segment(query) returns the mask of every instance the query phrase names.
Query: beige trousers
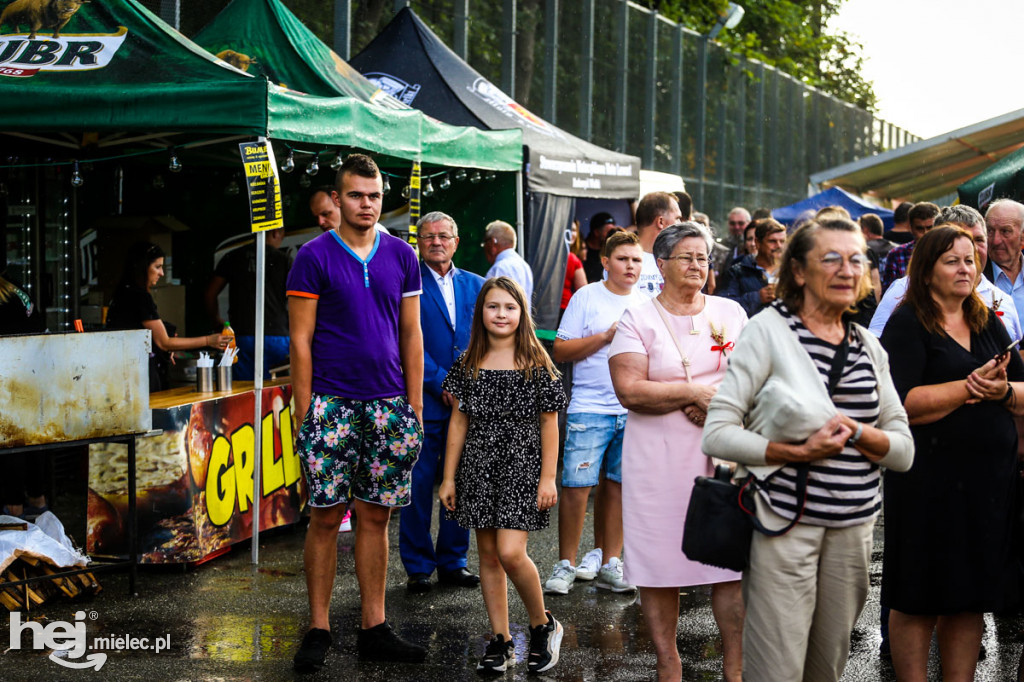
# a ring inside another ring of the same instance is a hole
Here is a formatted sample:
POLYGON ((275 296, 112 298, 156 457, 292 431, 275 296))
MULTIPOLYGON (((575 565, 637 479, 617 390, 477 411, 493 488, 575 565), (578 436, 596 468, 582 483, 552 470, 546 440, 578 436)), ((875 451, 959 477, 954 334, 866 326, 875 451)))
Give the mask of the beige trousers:
MULTIPOLYGON (((749 568, 744 572, 742 585, 746 611, 743 634, 743 678, 745 682, 838 682, 845 668, 849 653, 851 632, 865 602, 869 586, 869 567, 872 544, 873 521, 846 528, 828 528, 798 523, 785 535, 773 539, 754 531, 749 568)), ((769 509, 767 503, 758 499, 758 517, 767 528, 782 528, 788 522, 769 509)))

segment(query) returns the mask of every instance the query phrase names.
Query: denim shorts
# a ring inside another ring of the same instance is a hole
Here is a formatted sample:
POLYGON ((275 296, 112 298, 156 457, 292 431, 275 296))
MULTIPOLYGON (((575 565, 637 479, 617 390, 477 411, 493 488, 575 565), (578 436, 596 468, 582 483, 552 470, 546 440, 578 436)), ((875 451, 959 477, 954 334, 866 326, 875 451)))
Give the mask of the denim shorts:
POLYGON ((354 498, 388 507, 406 507, 411 501, 411 473, 422 446, 423 432, 415 413, 409 405, 405 396, 362 401, 313 393, 310 405, 299 432, 296 444, 309 492, 309 504, 313 507, 330 507, 354 498))
POLYGON ((611 415, 588 413, 573 413, 567 415, 566 429, 567 433, 563 459, 562 486, 567 487, 591 487, 597 485, 603 468, 607 479, 618 483, 622 482, 622 443, 627 414, 611 415))

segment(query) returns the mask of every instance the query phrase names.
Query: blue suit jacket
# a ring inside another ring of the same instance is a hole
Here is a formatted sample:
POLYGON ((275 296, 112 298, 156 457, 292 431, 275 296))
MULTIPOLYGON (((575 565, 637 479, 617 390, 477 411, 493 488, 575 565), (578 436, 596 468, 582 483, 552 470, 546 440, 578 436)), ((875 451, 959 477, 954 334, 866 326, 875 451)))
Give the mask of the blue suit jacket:
POLYGON ((456 316, 456 324, 454 330, 444 299, 431 271, 427 265, 421 262, 421 268, 423 295, 421 301, 421 323, 424 341, 424 386, 423 395, 425 420, 445 420, 449 418, 451 410, 441 402, 442 383, 453 363, 468 346, 475 302, 484 282, 483 278, 473 273, 453 267, 456 316))

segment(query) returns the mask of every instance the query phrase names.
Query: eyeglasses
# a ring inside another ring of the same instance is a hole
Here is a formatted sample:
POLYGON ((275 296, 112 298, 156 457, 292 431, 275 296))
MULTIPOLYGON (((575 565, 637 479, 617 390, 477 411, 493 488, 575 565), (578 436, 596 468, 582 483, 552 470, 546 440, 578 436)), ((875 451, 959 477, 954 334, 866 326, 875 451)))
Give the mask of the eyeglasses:
POLYGON ((709 263, 709 258, 702 256, 695 257, 689 254, 684 254, 682 255, 660 259, 665 261, 678 260, 683 266, 688 267, 696 261, 699 267, 703 268, 707 267, 709 263))
POLYGON ((424 242, 429 242, 436 241, 446 243, 452 241, 455 237, 449 234, 442 233, 440 234, 429 234, 419 235, 418 240, 424 242))
POLYGON ((864 254, 857 253, 853 254, 847 259, 837 252, 829 252, 820 258, 819 260, 823 268, 827 270, 839 270, 842 266, 844 260, 848 262, 852 270, 862 271, 866 267, 868 260, 864 254))
POLYGON ((748 224, 749 221, 737 220, 739 221, 729 220, 728 223, 730 225, 744 225, 748 224))

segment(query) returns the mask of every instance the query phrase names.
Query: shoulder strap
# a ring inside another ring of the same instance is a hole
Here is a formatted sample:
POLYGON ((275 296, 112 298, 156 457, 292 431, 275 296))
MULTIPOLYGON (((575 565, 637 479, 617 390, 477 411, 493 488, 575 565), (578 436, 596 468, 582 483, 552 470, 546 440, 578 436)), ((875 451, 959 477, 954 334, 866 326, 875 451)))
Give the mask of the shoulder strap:
POLYGON ((671 338, 675 345, 680 356, 684 370, 687 382, 692 382, 689 369, 690 361, 684 351, 680 342, 671 325, 666 312, 656 297, 652 299, 654 305, 665 325, 671 338))
POLYGON ((828 390, 829 396, 832 396, 841 378, 843 370, 847 361, 849 352, 851 328, 849 323, 844 322, 844 338, 833 356, 828 375, 828 390))
MULTIPOLYGON (((794 466, 797 474, 795 496, 800 502, 800 509, 796 516, 785 526, 777 530, 768 529, 757 519, 756 515, 752 509, 747 509, 743 502, 743 494, 748 486, 755 488, 758 483, 752 474, 740 490, 740 506, 750 515, 752 523, 757 530, 763 534, 770 537, 780 536, 786 533, 799 522, 805 509, 807 493, 807 482, 809 471, 809 463, 802 463, 794 466)), ((849 352, 851 329, 849 323, 844 323, 844 338, 834 354, 828 374, 828 395, 832 396, 841 378, 849 352)), ((778 470, 765 478, 765 482, 778 473, 778 470)))

